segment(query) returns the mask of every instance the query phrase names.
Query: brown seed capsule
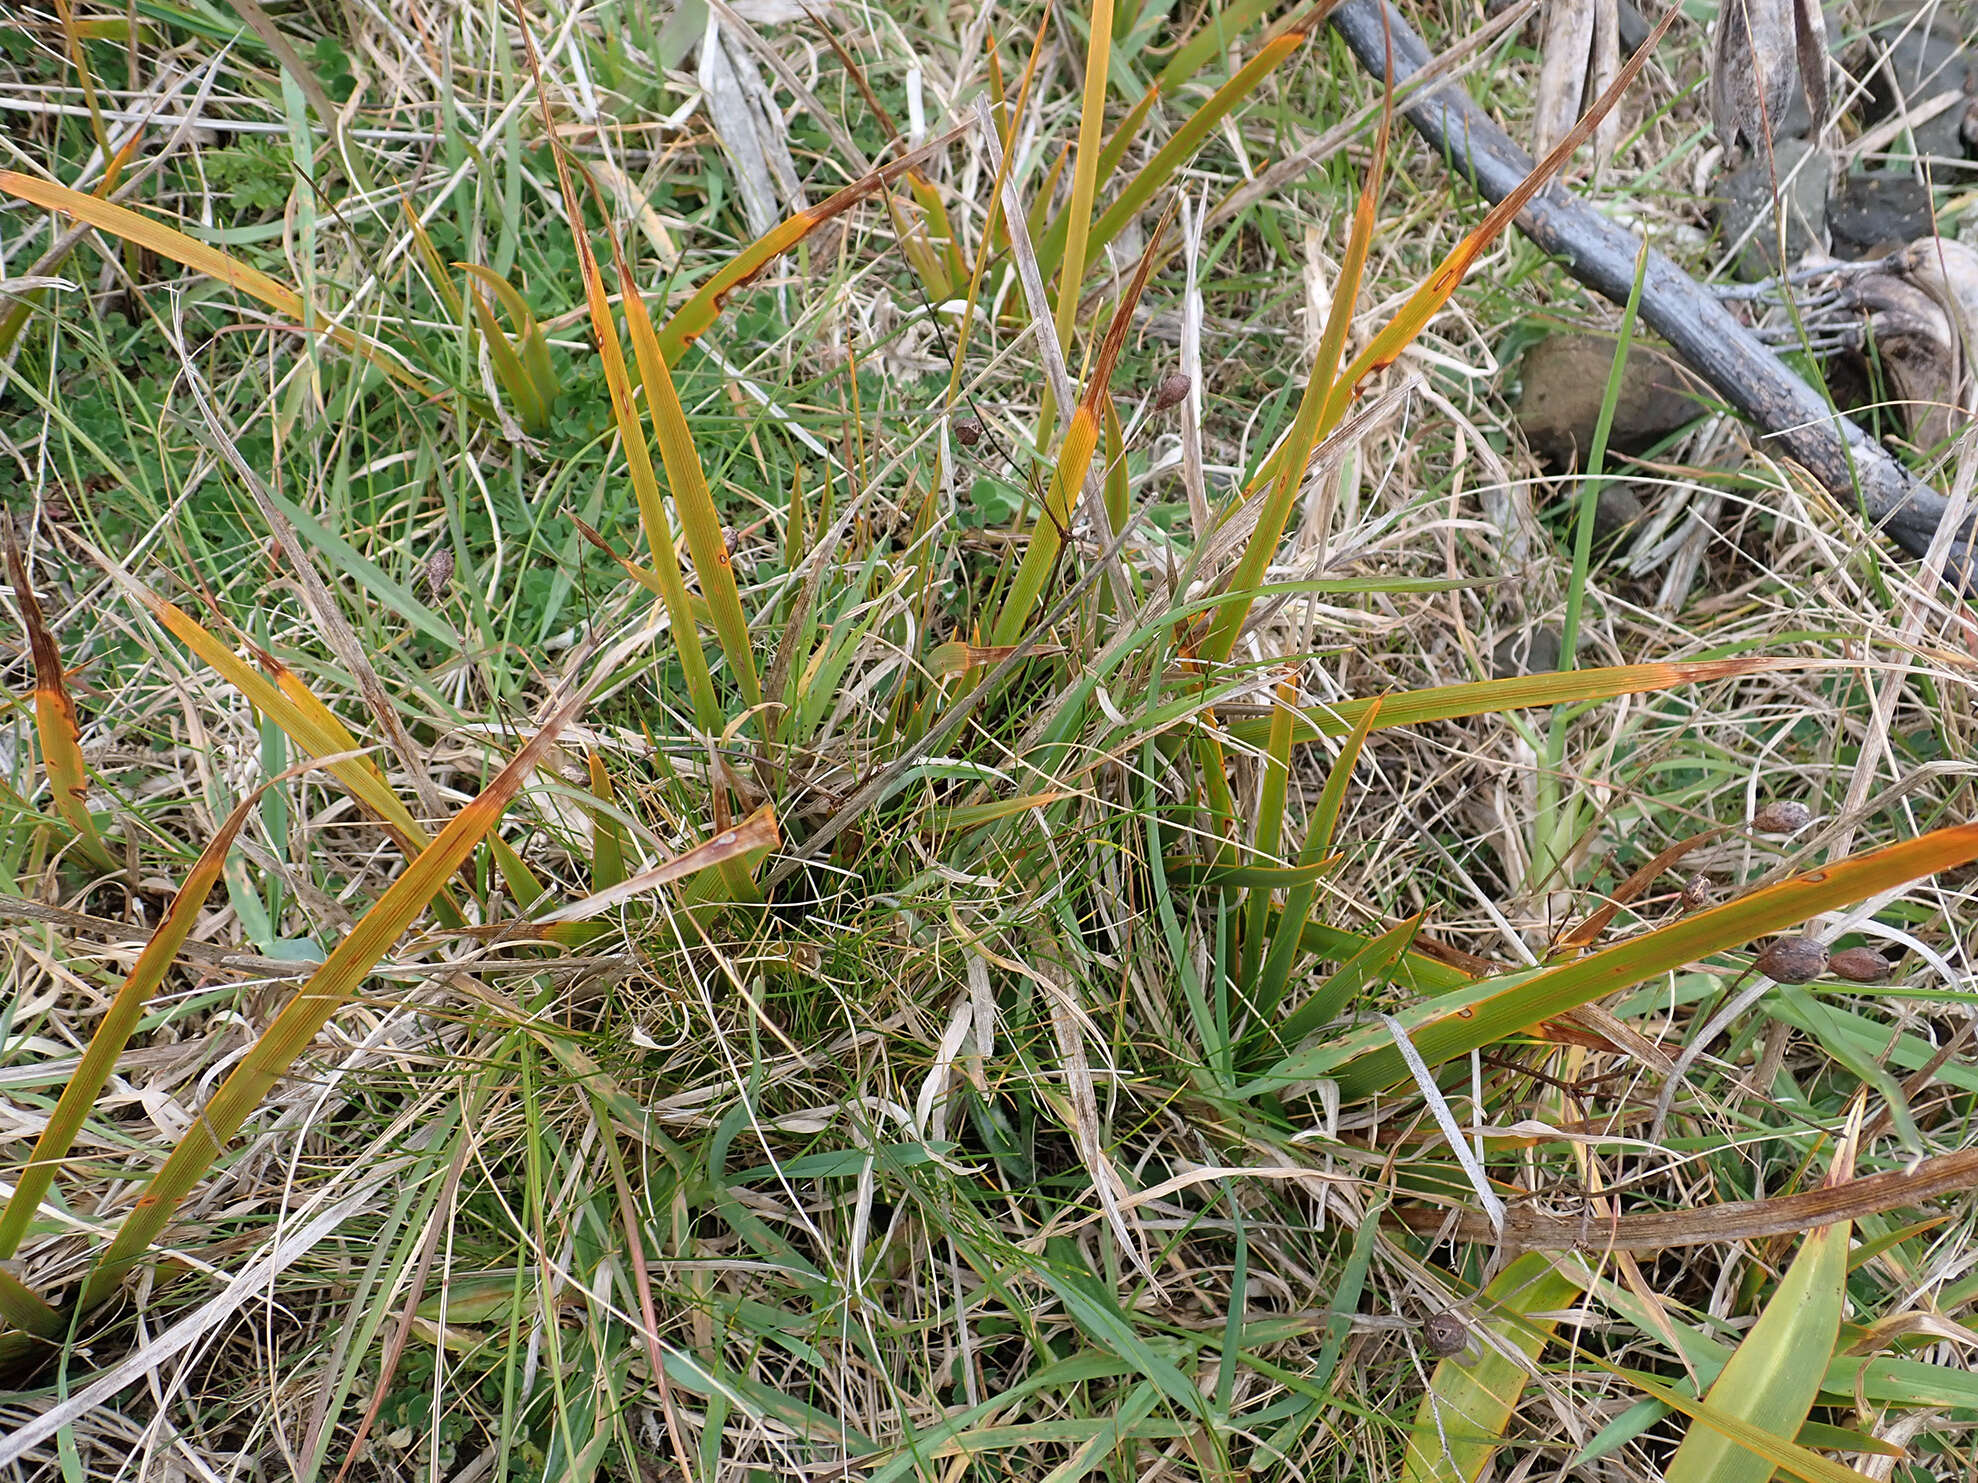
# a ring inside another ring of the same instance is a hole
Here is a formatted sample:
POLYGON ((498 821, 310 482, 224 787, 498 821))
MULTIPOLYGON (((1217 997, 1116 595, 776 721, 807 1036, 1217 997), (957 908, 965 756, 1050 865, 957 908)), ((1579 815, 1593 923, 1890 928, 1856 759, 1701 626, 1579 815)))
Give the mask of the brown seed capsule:
POLYGON ((1890 965, 1880 952, 1868 947, 1859 946, 1834 953, 1828 961, 1828 971, 1838 977, 1857 983, 1880 983, 1890 976, 1890 965))
POLYGON ((1681 894, 1681 904, 1685 910, 1696 910, 1708 904, 1713 899, 1714 891, 1707 875, 1699 873, 1690 878, 1683 887, 1681 894))
POLYGON ((970 418, 961 418, 953 421, 952 430, 956 440, 964 447, 973 447, 982 439, 985 429, 980 421, 970 418))
POLYGON ((1759 833, 1793 834, 1807 826, 1814 818, 1813 812, 1806 804, 1797 801, 1775 800, 1762 807, 1752 818, 1752 828, 1759 833))
POLYGON ((1423 1325, 1424 1344, 1431 1354, 1441 1357, 1448 1357, 1462 1352, 1469 1344, 1470 1334, 1462 1319, 1453 1313, 1445 1311, 1430 1316, 1423 1325))
POLYGON ((1162 379, 1156 391, 1153 410, 1158 413, 1174 407, 1187 398, 1192 387, 1191 378, 1186 374, 1178 371, 1170 373, 1162 379))
POLYGON ((451 550, 443 547, 433 551, 428 557, 425 564, 426 584, 429 598, 437 598, 443 593, 449 584, 455 568, 455 558, 451 550))
POLYGON ((1812 981, 1823 975, 1829 965, 1829 956, 1825 947, 1815 939, 1804 937, 1783 937, 1774 939, 1757 956, 1754 965, 1757 971, 1779 983, 1795 984, 1812 981))

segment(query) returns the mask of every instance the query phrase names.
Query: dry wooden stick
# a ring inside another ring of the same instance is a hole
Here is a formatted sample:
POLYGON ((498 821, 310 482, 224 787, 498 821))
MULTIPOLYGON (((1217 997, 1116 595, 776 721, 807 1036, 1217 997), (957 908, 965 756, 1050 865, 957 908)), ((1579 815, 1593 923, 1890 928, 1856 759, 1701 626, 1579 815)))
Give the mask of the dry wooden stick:
MULTIPOLYGON (((1758 427, 1767 443, 1801 465, 1844 506, 1853 508, 1913 557, 1926 555, 1949 503, 1944 496, 1913 476, 1895 457, 1783 364, 1711 294, 1661 253, 1649 251, 1639 315, 1725 402, 1758 427)), ((1502 200, 1530 173, 1534 161, 1456 85, 1446 82, 1426 89, 1403 105, 1403 116, 1444 159, 1453 176, 1469 181, 1492 203, 1502 200)), ((1520 230, 1580 282, 1616 303, 1625 303, 1633 286, 1639 239, 1578 201, 1555 179, 1515 219, 1520 230)), ((1428 48, 1387 0, 1346 0, 1329 17, 1360 63, 1375 78, 1384 75, 1391 45, 1393 82, 1398 87, 1432 61, 1428 48)), ((1949 545, 1946 578, 1966 590, 1978 589, 1973 524, 1968 519, 1949 545)))

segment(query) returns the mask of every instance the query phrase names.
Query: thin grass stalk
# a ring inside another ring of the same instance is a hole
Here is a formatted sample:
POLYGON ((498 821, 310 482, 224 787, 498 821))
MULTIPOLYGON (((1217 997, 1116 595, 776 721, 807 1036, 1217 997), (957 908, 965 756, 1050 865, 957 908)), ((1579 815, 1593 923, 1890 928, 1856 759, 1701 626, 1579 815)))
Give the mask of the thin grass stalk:
MULTIPOLYGON (((1561 628, 1559 668, 1576 668, 1582 611, 1589 579, 1597 502, 1607 481, 1604 475, 1607 446, 1636 326, 1648 257, 1648 244, 1645 238, 1636 262, 1636 276, 1622 315, 1616 346, 1582 474, 1575 518, 1573 555, 1561 628)), ((1538 888, 1565 866, 1578 830, 1578 810, 1560 797, 1569 717, 1556 710, 1550 720, 1537 781, 1537 808, 1531 884, 1538 888)))

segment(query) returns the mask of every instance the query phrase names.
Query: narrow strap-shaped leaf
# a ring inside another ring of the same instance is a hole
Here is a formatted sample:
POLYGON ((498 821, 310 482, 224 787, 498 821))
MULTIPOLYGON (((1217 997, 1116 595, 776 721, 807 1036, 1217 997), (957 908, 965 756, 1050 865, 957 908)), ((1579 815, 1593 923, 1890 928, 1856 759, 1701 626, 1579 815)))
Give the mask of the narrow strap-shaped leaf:
MULTIPOLYGON (((1556 967, 1485 980, 1408 1010, 1402 1017, 1417 1049, 1434 1066, 1649 978, 1797 925, 1823 912, 1837 909, 1978 858, 1978 824, 1965 824, 1873 850, 1681 918, 1661 928, 1556 967)), ((1270 1072, 1273 1079, 1336 1074, 1344 1097, 1359 1097, 1394 1083, 1406 1073, 1400 1056, 1376 1029, 1317 1050, 1312 1057, 1293 1056, 1270 1072)))
POLYGON ((98 869, 118 869, 101 837, 87 804, 87 771, 80 745, 80 732, 57 641, 47 625, 29 578, 11 518, 0 514, 0 526, 4 526, 6 566, 28 639, 35 677, 34 696, 37 731, 53 806, 75 835, 82 851, 98 869))
POLYGON ((90 1308, 111 1294, 246 1120, 335 1012, 349 1002, 373 968, 495 823, 562 729, 580 710, 587 695, 579 689, 551 710, 540 730, 471 803, 461 809, 427 848, 392 883, 295 994, 218 1089, 141 1194, 82 1289, 81 1305, 90 1308))
POLYGON ((0 1260, 14 1255, 53 1179, 138 1023, 144 1008, 197 920, 240 829, 270 784, 263 784, 237 803, 187 874, 166 913, 114 997, 40 1133, 0 1218, 0 1260))
MULTIPOLYGON (((68 216, 171 259, 251 296, 293 321, 290 327, 301 333, 305 322, 304 302, 294 290, 215 247, 200 242, 158 220, 100 198, 13 171, 0 171, 0 190, 68 216)), ((372 364, 397 383, 423 395, 439 395, 440 389, 411 371, 380 344, 343 325, 326 325, 322 333, 372 364)))

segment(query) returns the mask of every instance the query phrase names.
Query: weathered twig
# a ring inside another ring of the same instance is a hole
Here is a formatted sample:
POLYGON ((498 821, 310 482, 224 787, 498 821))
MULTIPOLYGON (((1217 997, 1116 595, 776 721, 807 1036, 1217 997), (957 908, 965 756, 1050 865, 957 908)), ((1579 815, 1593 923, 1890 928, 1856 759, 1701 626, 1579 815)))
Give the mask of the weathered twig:
MULTIPOLYGON (((1845 505, 1856 509, 1912 556, 1927 553, 1948 505, 1945 497, 1916 478, 1885 449, 1790 370, 1715 298, 1661 253, 1649 251, 1639 315, 1718 394, 1845 505)), ((1555 180, 1516 217, 1519 230, 1563 265, 1575 279, 1617 303, 1625 302, 1632 288, 1640 243, 1634 235, 1583 205, 1555 180)), ((1457 85, 1446 83, 1429 88, 1403 106, 1403 116, 1444 157, 1453 176, 1470 181, 1492 203, 1503 199, 1530 173, 1534 162, 1457 85)), ((1397 86, 1430 62, 1430 51, 1387 0, 1345 0, 1330 18, 1363 67, 1376 77, 1383 75, 1391 41, 1393 78, 1397 86)), ((1945 568, 1949 579, 1968 589, 1978 587, 1972 523, 1967 521, 1951 544, 1945 568)))

